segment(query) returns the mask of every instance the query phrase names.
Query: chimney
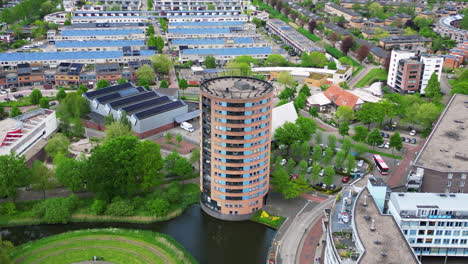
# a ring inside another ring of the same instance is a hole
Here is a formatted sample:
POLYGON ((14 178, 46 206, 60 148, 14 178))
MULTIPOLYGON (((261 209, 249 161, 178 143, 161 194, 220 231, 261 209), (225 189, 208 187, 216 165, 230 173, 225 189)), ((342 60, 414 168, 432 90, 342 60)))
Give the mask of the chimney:
POLYGON ((375 225, 375 219, 372 219, 371 222, 370 230, 373 231, 375 231, 376 230, 375 225))

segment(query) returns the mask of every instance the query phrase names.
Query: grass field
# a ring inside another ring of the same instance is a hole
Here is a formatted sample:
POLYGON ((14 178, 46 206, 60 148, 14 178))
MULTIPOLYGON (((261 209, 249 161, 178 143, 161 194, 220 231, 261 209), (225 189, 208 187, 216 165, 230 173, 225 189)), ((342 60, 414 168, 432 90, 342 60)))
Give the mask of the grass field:
POLYGON ((386 81, 387 79, 388 72, 384 69, 377 68, 373 69, 358 82, 355 86, 357 88, 362 87, 366 87, 372 84, 373 82, 378 81, 386 81))
POLYGON ((69 232, 27 243, 17 247, 13 253, 13 258, 16 263, 64 264, 91 260, 95 256, 103 258, 104 261, 108 261, 113 263, 130 264, 150 263, 159 264, 186 264, 198 263, 188 252, 171 237, 161 234, 148 231, 119 229, 92 229, 69 232))

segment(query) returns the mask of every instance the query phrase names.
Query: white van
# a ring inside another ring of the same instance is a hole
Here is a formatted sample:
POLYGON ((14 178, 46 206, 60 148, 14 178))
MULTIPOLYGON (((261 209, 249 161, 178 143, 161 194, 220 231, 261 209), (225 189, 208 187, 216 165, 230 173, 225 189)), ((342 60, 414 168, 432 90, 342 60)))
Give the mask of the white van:
POLYGON ((181 128, 189 132, 193 132, 194 130, 193 126, 190 123, 186 122, 182 122, 180 125, 181 128))

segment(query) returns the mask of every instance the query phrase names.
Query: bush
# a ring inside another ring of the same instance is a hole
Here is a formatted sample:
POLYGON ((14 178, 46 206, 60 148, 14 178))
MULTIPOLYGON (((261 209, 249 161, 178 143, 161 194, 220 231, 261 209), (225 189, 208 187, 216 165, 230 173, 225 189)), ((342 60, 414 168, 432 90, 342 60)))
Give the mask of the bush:
POLYGON ((134 205, 128 201, 122 199, 118 197, 115 197, 112 202, 107 208, 106 213, 107 215, 118 216, 132 216, 134 213, 134 205))
POLYGON ((77 207, 79 203, 79 199, 76 194, 74 194, 70 195, 67 199, 67 205, 69 209, 70 210, 72 211, 77 208, 77 207))
POLYGON ((102 214, 105 210, 107 205, 106 201, 97 199, 95 200, 94 200, 91 206, 91 212, 96 215, 98 215, 102 214))
POLYGON ((171 182, 165 191, 164 198, 170 202, 172 204, 179 203, 181 199, 182 190, 181 186, 182 187, 179 182, 171 182))
POLYGON ((49 224, 55 224, 60 223, 64 224, 67 223, 72 211, 71 209, 72 201, 70 198, 52 198, 46 200, 42 203, 43 217, 45 222, 49 224))
POLYGON ((170 206, 169 202, 165 200, 160 198, 158 198, 151 200, 147 201, 146 206, 147 209, 152 215, 157 216, 165 216, 168 212, 170 208, 170 206))
POLYGON ((5 202, 7 203, 0 204, 0 215, 12 215, 16 213, 16 207, 14 203, 12 202, 5 202))

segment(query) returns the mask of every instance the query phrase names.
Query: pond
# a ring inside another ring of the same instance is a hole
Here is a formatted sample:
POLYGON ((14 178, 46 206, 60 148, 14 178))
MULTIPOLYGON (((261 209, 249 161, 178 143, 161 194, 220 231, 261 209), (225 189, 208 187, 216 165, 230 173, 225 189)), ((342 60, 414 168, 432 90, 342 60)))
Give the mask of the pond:
POLYGON ((1 228, 2 239, 11 241, 16 245, 48 236, 72 230, 92 228, 104 228, 111 227, 148 230, 163 233, 169 235, 175 239, 181 244, 197 259, 200 264, 217 264, 221 263, 226 264, 258 264, 265 263, 269 247, 275 233, 275 230, 251 221, 234 222, 222 221, 211 217, 202 211, 199 205, 194 205, 186 210, 184 214, 176 218, 169 221, 150 224, 102 223, 72 223, 64 225, 42 225, 24 226, 1 228))

